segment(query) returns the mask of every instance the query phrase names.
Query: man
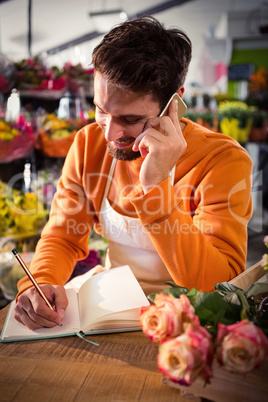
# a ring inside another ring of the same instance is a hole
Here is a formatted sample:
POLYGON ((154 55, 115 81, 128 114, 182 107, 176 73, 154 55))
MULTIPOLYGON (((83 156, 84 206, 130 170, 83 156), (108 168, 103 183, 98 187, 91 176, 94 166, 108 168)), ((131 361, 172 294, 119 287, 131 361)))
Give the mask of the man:
POLYGON ((165 288, 164 282, 171 280, 182 286, 212 291, 215 283, 229 280, 245 269, 247 236, 247 224, 251 214, 251 189, 250 184, 251 162, 245 150, 231 138, 210 131, 186 119, 178 120, 176 101, 172 101, 168 109, 168 115, 160 117, 161 112, 172 95, 176 92, 182 97, 184 90, 183 85, 191 57, 191 43, 188 37, 178 29, 167 30, 157 21, 149 16, 124 23, 110 31, 93 51, 93 64, 95 69, 94 90, 94 102, 96 106, 96 123, 87 126, 78 132, 66 160, 54 199, 49 221, 44 229, 31 267, 32 273, 49 300, 55 307, 55 311, 50 310, 36 292, 27 278, 21 280, 18 285, 19 293, 16 306, 16 318, 30 328, 51 327, 61 322, 67 302, 63 285, 69 278, 77 260, 85 258, 88 253, 87 240, 93 223, 96 231, 110 240, 106 268, 129 264, 146 294, 165 288))

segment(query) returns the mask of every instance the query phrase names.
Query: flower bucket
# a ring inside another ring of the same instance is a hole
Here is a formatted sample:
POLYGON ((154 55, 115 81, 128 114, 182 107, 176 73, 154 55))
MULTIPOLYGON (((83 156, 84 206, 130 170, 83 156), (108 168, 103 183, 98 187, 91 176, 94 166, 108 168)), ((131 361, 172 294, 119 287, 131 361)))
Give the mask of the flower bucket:
POLYGON ((229 136, 233 138, 240 143, 245 143, 249 139, 250 131, 252 126, 252 122, 251 119, 248 119, 245 127, 239 127, 239 120, 235 118, 231 118, 224 117, 220 122, 220 128, 222 133, 229 136))
POLYGON ((40 129, 38 137, 35 145, 36 149, 39 149, 45 155, 51 157, 55 157, 59 158, 60 157, 64 158, 67 154, 74 140, 74 139, 77 132, 76 130, 72 131, 69 136, 61 139, 56 140, 51 138, 50 137, 44 130, 40 129))
POLYGON ((249 140, 253 142, 263 142, 267 141, 268 133, 268 122, 266 121, 265 121, 262 126, 261 128, 251 127, 250 135, 249 136, 249 140))

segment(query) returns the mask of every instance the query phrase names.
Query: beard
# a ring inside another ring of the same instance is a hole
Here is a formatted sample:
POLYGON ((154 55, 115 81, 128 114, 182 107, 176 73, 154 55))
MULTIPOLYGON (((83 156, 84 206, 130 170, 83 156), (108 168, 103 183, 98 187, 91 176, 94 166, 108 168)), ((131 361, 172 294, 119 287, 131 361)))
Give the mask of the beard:
MULTIPOLYGON (((110 155, 114 158, 118 160, 127 161, 131 161, 139 158, 141 155, 139 151, 133 151, 131 147, 127 149, 124 149, 118 148, 110 143, 111 142, 107 142, 107 148, 110 155)), ((129 143, 131 142, 131 138, 127 137, 122 137, 116 142, 121 143, 129 143)), ((133 143, 135 139, 136 138, 133 138, 133 143)))

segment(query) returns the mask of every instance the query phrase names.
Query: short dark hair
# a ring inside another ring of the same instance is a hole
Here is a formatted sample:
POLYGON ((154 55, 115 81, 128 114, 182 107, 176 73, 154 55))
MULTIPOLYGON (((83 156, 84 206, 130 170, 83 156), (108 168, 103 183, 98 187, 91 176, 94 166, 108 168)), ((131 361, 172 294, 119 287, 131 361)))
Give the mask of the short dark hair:
POLYGON ((140 93, 151 93, 154 98, 160 102, 161 109, 171 96, 184 83, 192 53, 192 45, 190 40, 186 34, 181 30, 176 28, 170 29, 165 29, 163 25, 152 16, 144 16, 137 19, 127 21, 113 28, 110 32, 106 34, 101 42, 93 51, 93 55, 92 62, 95 69, 103 75, 111 82, 122 89, 140 93))

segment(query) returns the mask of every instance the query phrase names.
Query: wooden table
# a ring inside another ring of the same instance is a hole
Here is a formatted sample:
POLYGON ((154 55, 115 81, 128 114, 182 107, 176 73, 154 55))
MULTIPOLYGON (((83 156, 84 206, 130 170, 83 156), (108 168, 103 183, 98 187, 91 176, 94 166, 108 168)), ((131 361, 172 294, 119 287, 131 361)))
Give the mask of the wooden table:
MULTIPOLYGON (((162 376, 158 371, 156 362, 157 350, 149 339, 141 332, 126 333, 91 336, 87 338, 100 344, 100 346, 94 346, 75 336, 55 339, 0 344, 0 401, 57 402, 108 401, 119 402, 123 401, 170 402, 186 401, 179 391, 162 383, 162 376)), ((7 312, 7 307, 0 311, 0 329, 2 329, 7 312)))
MULTIPOLYGON (((189 402, 189 398, 197 402, 205 401, 230 402, 244 401, 255 402, 266 402, 268 393, 267 375, 268 371, 268 361, 264 362, 261 370, 256 369, 245 377, 229 373, 222 369, 216 369, 211 383, 205 387, 203 381, 198 379, 191 387, 176 386, 173 382, 169 385, 163 384, 162 377, 157 368, 157 349, 147 337, 141 332, 124 333, 90 336, 86 338, 96 342, 101 346, 95 346, 75 336, 62 338, 0 344, 0 402, 8 401, 21 402, 73 402, 108 402, 140 401, 149 402, 189 402)), ((0 331, 2 330, 8 306, 0 311, 0 331)))

